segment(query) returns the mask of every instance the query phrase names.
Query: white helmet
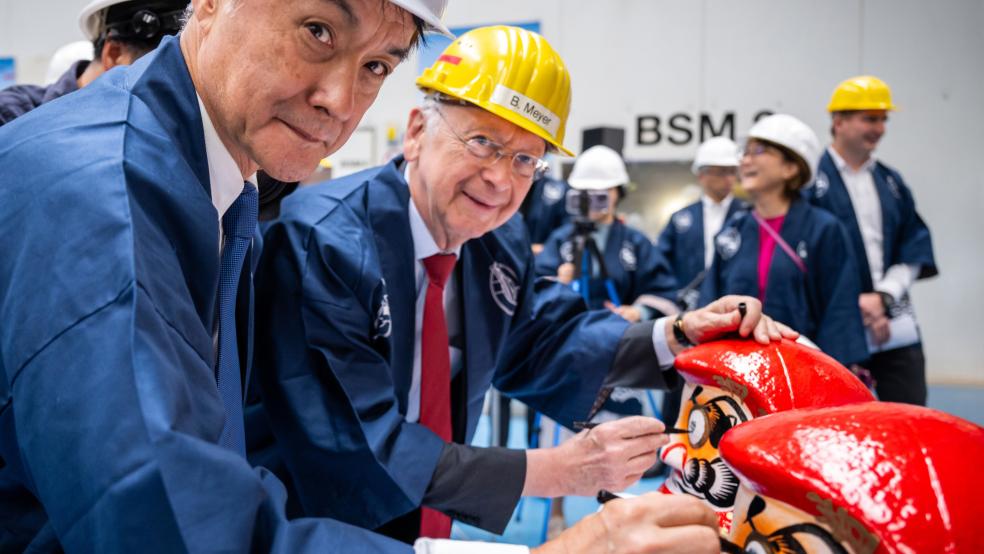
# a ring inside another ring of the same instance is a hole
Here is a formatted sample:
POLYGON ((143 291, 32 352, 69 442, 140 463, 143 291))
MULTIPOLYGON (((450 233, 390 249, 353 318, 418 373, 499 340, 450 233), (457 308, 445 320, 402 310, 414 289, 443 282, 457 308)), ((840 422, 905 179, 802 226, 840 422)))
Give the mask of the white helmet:
POLYGON ((50 85, 56 81, 74 64, 82 60, 92 60, 93 56, 93 44, 89 41, 75 41, 60 47, 55 53, 49 63, 44 80, 45 85, 50 85))
POLYGON ((426 25, 428 31, 436 32, 453 39, 455 37, 441 21, 447 5, 447 0, 388 0, 392 3, 404 9, 422 20, 426 25))
POLYGON ((583 152, 576 160, 568 181, 571 187, 578 190, 602 190, 628 184, 629 178, 624 161, 618 153, 609 147, 601 145, 596 145, 583 152))
POLYGON ((809 182, 816 173, 821 151, 819 139, 812 129, 795 117, 784 114, 776 114, 760 119, 749 131, 749 138, 760 139, 786 147, 802 159, 811 172, 804 181, 809 182))
POLYGON ((692 171, 695 175, 703 167, 713 166, 726 167, 737 167, 739 163, 738 145, 734 142, 726 137, 713 137, 704 142, 698 147, 692 167, 692 171))
MULTIPOLYGON (((161 11, 172 14, 165 20, 156 20, 154 24, 159 26, 150 31, 158 36, 162 33, 171 34, 178 32, 180 25, 180 13, 190 1, 177 0, 152 2, 148 0, 144 2, 136 2, 136 0, 92 0, 81 12, 79 16, 79 26, 84 36, 91 42, 96 41, 103 33, 107 24, 106 18, 110 8, 115 5, 133 2, 137 4, 146 3, 148 9, 155 12, 158 17, 165 15, 161 11)), ((135 10, 140 10, 139 6, 135 10)))

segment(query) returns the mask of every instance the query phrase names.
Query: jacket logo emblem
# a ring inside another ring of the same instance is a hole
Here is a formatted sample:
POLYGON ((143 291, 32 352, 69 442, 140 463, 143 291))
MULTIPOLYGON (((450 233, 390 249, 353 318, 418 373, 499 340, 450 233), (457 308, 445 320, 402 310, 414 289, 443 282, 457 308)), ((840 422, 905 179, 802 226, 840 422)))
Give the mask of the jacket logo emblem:
POLYGON ((741 246, 741 238, 740 234, 736 228, 731 227, 719 233, 715 240, 717 251, 723 260, 729 260, 737 253, 741 246))
POLYGON ((392 321, 388 295, 384 293, 374 321, 374 332, 373 339, 388 338, 391 336, 392 328, 392 321))
POLYGON ((559 183, 553 181, 549 181, 545 183, 543 190, 542 197, 547 205, 552 205, 564 198, 565 194, 563 186, 559 183))
POLYGON ((682 211, 675 214, 672 218, 673 225, 678 233, 684 233, 689 230, 693 223, 693 217, 691 213, 687 211, 682 211))
POLYGON ((570 241, 566 241, 560 244, 559 253, 562 262, 569 263, 573 263, 574 259, 574 249, 573 242, 570 241))
POLYGON ((623 242, 620 252, 620 260, 623 266, 626 271, 635 271, 637 268, 637 259, 636 254, 632 245, 630 242, 623 242))
POLYGON ((813 184, 814 190, 814 194, 816 198, 821 198, 826 195, 829 189, 829 180, 826 174, 822 171, 818 173, 813 184))
POLYGON ((509 267, 498 262, 493 262, 489 269, 489 284, 492 297, 498 307, 505 313, 510 316, 514 315, 518 302, 519 288, 518 279, 515 272, 509 267))

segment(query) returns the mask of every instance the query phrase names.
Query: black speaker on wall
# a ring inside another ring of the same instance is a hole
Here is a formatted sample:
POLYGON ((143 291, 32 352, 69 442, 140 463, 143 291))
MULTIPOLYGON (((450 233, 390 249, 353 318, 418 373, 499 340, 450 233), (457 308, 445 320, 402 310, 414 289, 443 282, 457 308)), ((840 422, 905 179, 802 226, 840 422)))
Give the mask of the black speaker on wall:
POLYGON ((582 131, 582 148, 581 152, 597 145, 603 145, 609 147, 622 155, 625 142, 625 129, 614 127, 596 127, 592 128, 587 128, 582 131))

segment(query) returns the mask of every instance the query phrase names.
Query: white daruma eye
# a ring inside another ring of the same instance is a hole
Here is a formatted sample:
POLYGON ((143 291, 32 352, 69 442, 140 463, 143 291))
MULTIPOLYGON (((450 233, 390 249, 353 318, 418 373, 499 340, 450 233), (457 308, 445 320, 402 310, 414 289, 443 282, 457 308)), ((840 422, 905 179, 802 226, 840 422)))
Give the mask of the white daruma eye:
POLYGON ((707 420, 706 415, 702 409, 695 408, 690 411, 688 419, 688 438, 691 446, 698 447, 707 439, 707 420))
POLYGON ((767 545, 757 540, 755 540, 745 545, 745 552, 748 554, 771 554, 771 548, 767 545))

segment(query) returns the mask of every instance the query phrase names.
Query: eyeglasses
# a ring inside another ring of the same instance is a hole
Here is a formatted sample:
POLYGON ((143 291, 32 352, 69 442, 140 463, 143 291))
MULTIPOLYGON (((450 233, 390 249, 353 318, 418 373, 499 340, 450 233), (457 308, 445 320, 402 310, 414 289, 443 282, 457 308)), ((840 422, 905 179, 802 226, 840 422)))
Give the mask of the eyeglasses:
POLYGON ((755 157, 769 151, 779 151, 776 148, 764 143, 756 141, 751 141, 745 144, 746 145, 739 150, 739 158, 742 158, 747 155, 751 157, 755 157))
POLYGON ((505 149, 500 145, 483 136, 477 136, 465 139, 455 130, 439 107, 435 107, 435 109, 452 135, 463 144, 471 155, 480 160, 490 160, 489 165, 496 164, 502 157, 509 157, 513 173, 525 179, 538 179, 545 173, 549 166, 545 160, 523 152, 511 152, 505 149))

